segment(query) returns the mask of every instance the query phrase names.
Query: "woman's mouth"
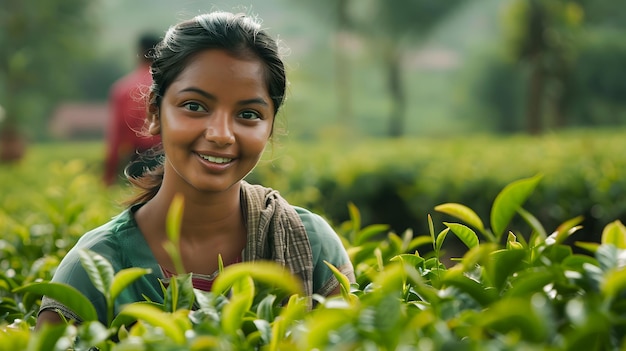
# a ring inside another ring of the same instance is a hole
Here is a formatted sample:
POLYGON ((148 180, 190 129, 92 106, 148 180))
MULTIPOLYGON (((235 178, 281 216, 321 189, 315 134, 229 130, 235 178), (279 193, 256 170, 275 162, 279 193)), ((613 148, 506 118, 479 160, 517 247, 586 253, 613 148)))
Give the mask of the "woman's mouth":
POLYGON ((201 158, 210 162, 219 164, 223 164, 231 162, 233 160, 232 158, 218 157, 206 155, 198 154, 201 158))

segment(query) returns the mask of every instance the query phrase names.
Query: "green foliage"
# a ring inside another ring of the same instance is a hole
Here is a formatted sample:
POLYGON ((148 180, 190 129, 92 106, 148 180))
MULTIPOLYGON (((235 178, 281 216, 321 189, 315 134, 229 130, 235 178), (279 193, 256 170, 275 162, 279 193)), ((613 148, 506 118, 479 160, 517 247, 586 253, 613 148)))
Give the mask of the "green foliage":
MULTIPOLYGON (((626 262, 626 227, 621 220, 612 220, 602 229, 600 242, 590 242, 581 237, 581 217, 572 217, 555 226, 539 221, 532 205, 533 199, 550 176, 545 174, 511 181, 490 197, 490 211, 482 212, 460 202, 443 202, 432 207, 443 219, 435 221, 427 215, 428 229, 424 234, 415 234, 410 230, 397 234, 387 225, 365 223, 357 204, 348 205, 350 219, 336 227, 355 267, 357 283, 350 285, 333 267, 329 267, 339 279, 342 294, 327 298, 314 295, 315 307, 309 310, 306 299, 302 298, 299 283, 280 267, 272 264, 244 263, 224 267, 214 284, 212 293, 192 289, 189 274, 181 273, 164 289, 165 302, 161 305, 147 301, 126 305, 108 326, 96 321, 89 302, 76 295, 72 288, 48 282, 55 267, 41 266, 37 269, 22 269, 37 259, 32 256, 16 259, 13 251, 2 251, 2 261, 13 260, 15 273, 0 273, 0 350, 87 350, 95 345, 101 350, 275 350, 314 349, 395 350, 400 349, 527 350, 620 349, 626 345, 626 262), (44 293, 61 300, 86 318, 82 325, 62 325, 33 330, 39 298, 44 293), (453 236, 466 245, 463 252, 451 250, 453 236), (574 247, 585 252, 575 254, 574 247)), ((126 285, 146 271, 139 268, 113 273, 109 265, 93 252, 85 251, 80 256, 92 280, 106 297, 109 307, 126 285)), ((82 212, 102 211, 110 193, 93 186, 97 179, 86 180, 94 188, 89 199, 80 199, 84 187, 68 186, 65 196, 47 199, 54 204, 69 204, 69 198, 83 202, 82 212)), ((33 223, 25 211, 33 211, 5 194, 2 201, 8 204, 3 215, 27 226, 33 223)), ((67 163, 54 181, 71 184, 78 173, 90 178, 87 163, 67 163)), ((26 164, 12 176, 1 174, 4 179, 19 185, 19 177, 30 187, 46 188, 51 180, 28 176, 26 164)), ((84 222, 87 227, 107 218, 75 215, 59 218, 57 225, 70 233, 68 223, 84 222)), ((25 237, 13 225, 2 227, 3 249, 14 246, 25 237)), ((175 246, 177 221, 183 209, 182 202, 172 205, 169 218, 171 239, 175 246)), ((42 257, 58 262, 64 249, 46 249, 42 257)), ((41 199, 37 189, 23 192, 24 199, 41 199)), ((59 240, 59 236, 51 234, 45 240, 59 240)))
MULTIPOLYGON (((3 48, 0 54, 0 99, 7 113, 7 123, 24 128, 33 124, 42 125, 56 100, 72 90, 71 81, 66 78, 80 61, 87 55, 90 36, 94 30, 93 21, 89 16, 91 2, 83 0, 46 1, 32 0, 27 4, 21 1, 5 0, 0 5, 0 22, 2 26, 0 33, 0 42, 3 48)), ((37 128, 32 128, 35 136, 40 137, 43 133, 37 128)))

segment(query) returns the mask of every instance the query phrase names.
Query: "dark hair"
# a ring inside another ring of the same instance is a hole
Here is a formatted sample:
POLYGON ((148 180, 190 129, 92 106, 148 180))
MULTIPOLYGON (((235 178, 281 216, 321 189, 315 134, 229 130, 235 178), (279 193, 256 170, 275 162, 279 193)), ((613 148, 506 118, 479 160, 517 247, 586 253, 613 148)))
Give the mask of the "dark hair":
POLYGON ((144 60, 151 63, 151 59, 154 55, 154 50, 156 46, 161 40, 161 38, 155 34, 151 33, 145 33, 140 36, 138 40, 137 45, 138 54, 142 60, 144 60))
MULTIPOLYGON (((149 103, 152 109, 160 107, 162 97, 171 84, 182 72, 195 54, 208 49, 215 49, 226 50, 235 57, 259 59, 265 65, 265 77, 268 91, 273 103, 275 115, 277 114, 284 101, 287 81, 283 62, 280 56, 277 43, 261 26, 255 19, 244 14, 236 14, 225 12, 214 12, 200 15, 169 28, 164 37, 156 46, 151 56, 152 61, 151 70, 153 83, 150 89, 153 98, 149 103)), ((143 174, 130 174, 131 164, 126 170, 126 175, 130 182, 142 190, 141 192, 126 203, 131 204, 148 201, 156 194, 161 185, 163 174, 163 164, 150 169, 144 169, 143 174)), ((149 158, 159 160, 163 159, 162 149, 148 154, 149 158)))

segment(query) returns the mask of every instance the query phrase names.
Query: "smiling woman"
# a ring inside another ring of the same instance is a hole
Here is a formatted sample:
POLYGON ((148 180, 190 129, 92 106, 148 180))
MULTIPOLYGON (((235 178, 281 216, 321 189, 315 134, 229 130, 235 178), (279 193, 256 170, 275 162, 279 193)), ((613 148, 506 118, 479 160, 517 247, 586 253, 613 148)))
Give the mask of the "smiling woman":
MULTIPOLYGON (((272 135, 275 117, 284 99, 286 80, 284 66, 279 56, 276 42, 249 16, 219 12, 199 16, 170 28, 154 51, 151 68, 153 81, 148 103, 149 134, 161 136, 162 147, 155 157, 160 161, 158 166, 135 173, 127 172, 130 181, 140 189, 140 193, 129 201, 129 208, 107 223, 85 234, 63 260, 52 281, 71 284, 93 302, 101 322, 108 324, 105 298, 91 283, 79 259, 82 248, 95 251, 111 262, 116 272, 129 267, 149 268, 153 272, 138 279, 115 300, 115 314, 127 303, 148 299, 163 303, 161 287, 173 274, 191 272, 195 288, 209 290, 217 274, 219 256, 225 265, 246 261, 270 260, 280 263, 301 280, 304 292, 310 297, 314 294, 325 296, 338 293, 339 283, 324 261, 331 263, 354 283, 353 267, 338 236, 321 217, 305 209, 290 205, 273 189, 247 183, 243 179, 255 167, 272 135), (164 247, 167 240, 166 219, 172 201, 178 194, 184 197, 184 210, 180 232, 180 253, 185 272, 178 271, 164 247)), ((44 297, 37 324, 61 321, 60 315, 80 323, 82 317, 55 300, 44 297)))

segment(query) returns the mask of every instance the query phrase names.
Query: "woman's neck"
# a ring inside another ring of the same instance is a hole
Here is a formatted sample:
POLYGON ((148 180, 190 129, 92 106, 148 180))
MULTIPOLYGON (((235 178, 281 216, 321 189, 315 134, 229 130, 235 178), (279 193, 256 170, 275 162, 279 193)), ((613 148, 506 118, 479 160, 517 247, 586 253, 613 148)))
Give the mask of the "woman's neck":
POLYGON ((226 191, 218 193, 180 192, 170 189, 164 184, 154 197, 137 211, 136 217, 143 219, 143 223, 150 227, 161 236, 165 235, 166 221, 168 212, 174 198, 178 194, 183 195, 183 217, 181 223, 181 239, 191 241, 202 240, 208 237, 230 232, 240 229, 243 222, 243 216, 241 211, 240 188, 240 182, 226 191))

